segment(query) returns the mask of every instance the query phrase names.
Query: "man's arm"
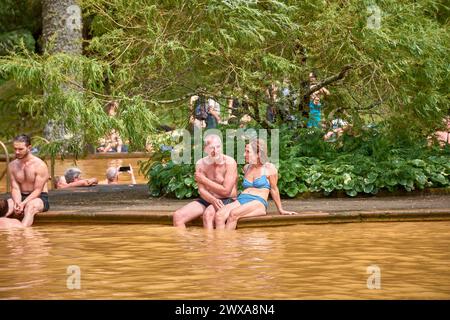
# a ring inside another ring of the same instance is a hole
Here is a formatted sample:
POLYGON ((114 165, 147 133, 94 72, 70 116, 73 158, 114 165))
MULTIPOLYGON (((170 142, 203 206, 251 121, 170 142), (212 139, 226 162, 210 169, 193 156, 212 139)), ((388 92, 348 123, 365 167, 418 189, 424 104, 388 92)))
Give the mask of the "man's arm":
POLYGON ((205 200, 210 203, 216 202, 214 201, 218 198, 216 198, 208 191, 206 189, 203 185, 199 184, 198 186, 198 190, 201 198, 205 200))
POLYGON ((77 187, 82 187, 94 185, 98 184, 98 182, 97 178, 91 178, 89 179, 84 179, 76 181, 69 183, 63 183, 59 184, 58 188, 62 189, 66 188, 77 187))
POLYGON ((214 206, 215 209, 218 210, 224 206, 224 205, 221 199, 218 199, 214 196, 208 191, 206 189, 203 185, 199 184, 199 188, 198 188, 201 198, 205 200, 214 206))
MULTIPOLYGON (((9 167, 9 172, 11 184, 11 196, 14 203, 14 207, 19 204, 21 203, 21 193, 20 186, 14 176, 13 171, 14 169, 12 164, 10 164, 9 167)), ((15 210, 13 210, 8 216, 12 214, 15 210)))
POLYGON ((328 91, 325 87, 323 87, 320 89, 322 92, 323 93, 326 95, 330 95, 329 89, 328 91))
POLYGON ((131 165, 132 164, 129 164, 130 168, 130 170, 128 172, 130 173, 133 186, 135 183, 136 185, 136 180, 134 174, 133 169, 131 165))
POLYGON ((25 205, 32 200, 33 200, 39 197, 45 185, 48 181, 49 180, 49 176, 47 167, 43 164, 42 164, 38 166, 36 174, 35 179, 33 190, 31 194, 22 201, 21 205, 25 205))
MULTIPOLYGON (((212 203, 217 199, 209 192, 208 192, 203 184, 197 181, 198 189, 200 197, 210 203, 212 203)), ((202 174, 203 176, 203 162, 201 158, 196 164, 195 176, 199 174, 202 174)))
MULTIPOLYGON (((197 180, 198 189, 200 197, 214 206, 215 209, 217 210, 222 207, 223 207, 223 205, 222 201, 214 196, 208 191, 206 189, 204 185, 198 181, 197 180)), ((203 160, 201 159, 197 162, 196 167, 195 176, 199 175, 204 175, 202 171, 203 169, 203 160)))
POLYGON ((209 111, 209 113, 218 121, 216 122, 220 122, 221 119, 220 116, 214 108, 215 107, 210 106, 209 111))
POLYGON ((200 183, 204 184, 207 187, 212 191, 222 197, 228 197, 236 184, 237 179, 238 175, 237 170, 237 163, 233 160, 227 160, 225 179, 222 185, 207 178, 203 173, 196 174, 196 178, 200 179, 200 183))
POLYGON ((9 170, 11 185, 12 189, 11 190, 11 195, 14 202, 14 203, 18 203, 17 204, 21 202, 21 193, 20 186, 14 176, 13 171, 14 169, 12 165, 10 164, 9 170))

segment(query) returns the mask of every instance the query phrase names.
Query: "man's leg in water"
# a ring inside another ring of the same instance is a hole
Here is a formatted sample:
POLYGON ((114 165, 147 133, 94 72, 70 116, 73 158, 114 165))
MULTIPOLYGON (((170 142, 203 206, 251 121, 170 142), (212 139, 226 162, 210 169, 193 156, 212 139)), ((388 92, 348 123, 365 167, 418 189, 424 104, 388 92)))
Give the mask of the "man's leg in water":
POLYGON ((238 202, 237 200, 219 209, 217 213, 215 215, 215 223, 216 229, 225 229, 225 224, 230 214, 231 210, 240 206, 239 200, 238 202))
POLYGON ((203 225, 205 229, 209 230, 213 230, 214 228, 214 222, 216 211, 213 205, 209 205, 206 209, 203 215, 203 225))
POLYGON ((25 205, 24 212, 24 217, 22 221, 22 224, 26 227, 28 227, 32 225, 34 220, 34 215, 39 212, 42 212, 44 209, 44 205, 43 201, 39 198, 37 198, 32 200, 25 205))
POLYGON ((177 210, 175 212, 173 215, 173 224, 175 227, 186 228, 186 223, 196 218, 201 216, 204 212, 205 210, 205 206, 196 201, 194 201, 177 210))

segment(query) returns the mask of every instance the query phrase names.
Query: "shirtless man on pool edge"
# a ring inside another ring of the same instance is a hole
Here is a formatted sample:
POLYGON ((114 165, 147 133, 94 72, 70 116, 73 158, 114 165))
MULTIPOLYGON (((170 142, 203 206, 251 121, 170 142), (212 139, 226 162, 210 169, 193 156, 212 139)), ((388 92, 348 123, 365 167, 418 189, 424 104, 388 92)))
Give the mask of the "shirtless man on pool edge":
POLYGON ((177 227, 185 228, 187 222, 203 215, 203 224, 206 229, 214 229, 214 218, 215 214, 220 208, 229 203, 233 202, 237 195, 237 181, 238 177, 236 160, 222 153, 222 143, 219 135, 210 134, 205 139, 205 145, 204 150, 209 155, 201 159, 196 164, 196 171, 195 176, 198 186, 200 198, 193 201, 176 211, 173 216, 173 225, 177 227), (205 185, 201 183, 203 175, 215 182, 214 188, 210 188, 206 189, 205 185))
POLYGON ((23 226, 28 227, 32 225, 35 213, 48 211, 49 208, 47 183, 49 179, 49 175, 47 167, 44 161, 31 154, 31 139, 26 135, 20 135, 14 138, 13 145, 16 159, 10 163, 8 168, 11 180, 12 189, 11 194, 12 199, 8 199, 8 210, 5 217, 16 218, 23 218, 22 221, 23 226))

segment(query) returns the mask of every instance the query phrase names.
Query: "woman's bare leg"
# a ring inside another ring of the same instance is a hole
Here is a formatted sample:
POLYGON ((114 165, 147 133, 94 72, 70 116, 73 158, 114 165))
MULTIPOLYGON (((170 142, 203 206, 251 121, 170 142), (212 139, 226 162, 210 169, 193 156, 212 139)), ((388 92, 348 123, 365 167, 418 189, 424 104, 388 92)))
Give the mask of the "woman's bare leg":
POLYGON ((255 200, 239 207, 232 209, 226 222, 226 230, 232 230, 236 229, 237 223, 240 218, 246 217, 259 216, 266 215, 267 211, 265 206, 260 202, 255 200))

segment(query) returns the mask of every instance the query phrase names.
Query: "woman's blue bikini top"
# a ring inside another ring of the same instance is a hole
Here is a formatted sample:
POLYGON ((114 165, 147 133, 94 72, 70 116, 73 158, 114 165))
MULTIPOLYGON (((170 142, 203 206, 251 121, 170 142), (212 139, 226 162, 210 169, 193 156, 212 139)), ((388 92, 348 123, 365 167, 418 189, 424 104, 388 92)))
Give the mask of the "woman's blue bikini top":
MULTIPOLYGON (((269 180, 268 179, 265 173, 265 167, 263 167, 263 175, 260 177, 253 180, 255 181, 251 182, 249 181, 244 177, 242 185, 244 189, 251 188, 251 187, 260 189, 265 188, 270 190, 271 189, 269 180)), ((250 167, 250 164, 249 167, 247 169, 250 167)))

